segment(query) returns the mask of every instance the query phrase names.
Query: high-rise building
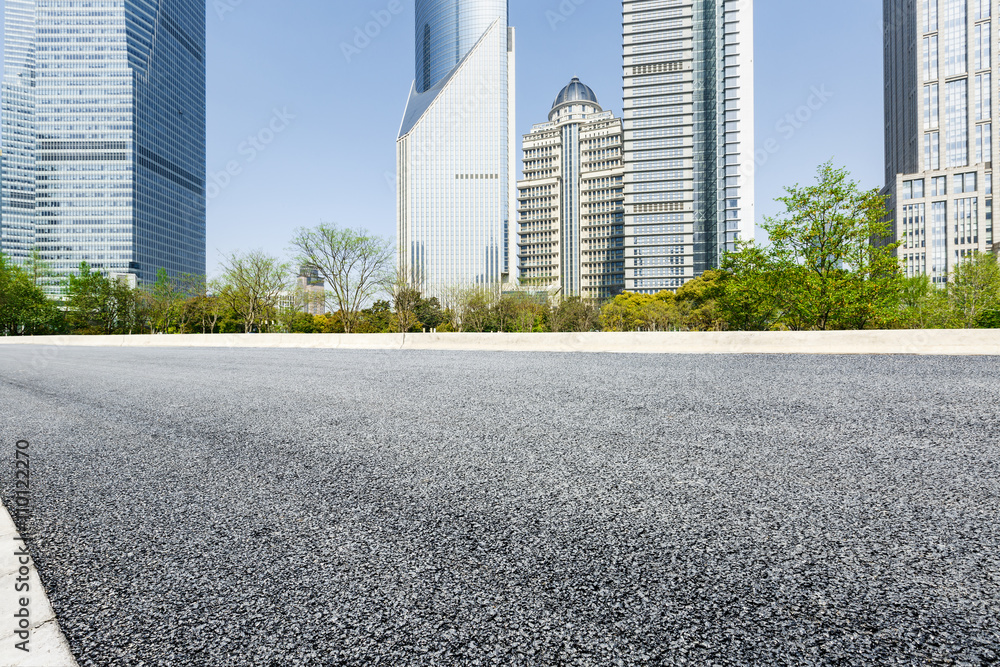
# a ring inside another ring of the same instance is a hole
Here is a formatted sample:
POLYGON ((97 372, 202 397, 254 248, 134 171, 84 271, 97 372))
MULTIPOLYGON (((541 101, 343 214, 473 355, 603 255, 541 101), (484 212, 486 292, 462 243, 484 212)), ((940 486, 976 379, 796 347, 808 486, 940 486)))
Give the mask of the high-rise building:
POLYGON ((623 0, 624 64, 625 255, 625 282, 627 291, 649 293, 674 289, 719 264, 724 253, 734 249, 738 239, 754 239, 754 125, 753 0, 623 0))
POLYGON ((893 238, 900 243, 897 253, 906 276, 929 275, 935 284, 944 284, 958 262, 976 251, 990 252, 994 242, 992 204, 994 179, 992 159, 1000 147, 992 127, 997 82, 992 54, 998 38, 992 19, 1000 8, 996 0, 884 0, 884 16, 886 193, 890 195, 890 211, 893 222, 893 238))
POLYGON ((547 123, 535 125, 523 139, 524 177, 518 184, 519 210, 519 261, 521 278, 526 284, 556 292, 563 296, 606 300, 624 290, 624 169, 622 159, 622 123, 609 111, 604 111, 592 89, 574 78, 555 98, 547 123))
POLYGON ((110 275, 131 275, 141 282, 154 282, 161 267, 171 274, 205 274, 206 259, 205 166, 205 7, 195 0, 119 0, 113 3, 76 0, 8 0, 5 5, 6 44, 2 95, 3 123, 2 252, 22 260, 33 247, 59 275, 73 271, 83 261, 110 275))
POLYGON ((398 237, 400 266, 426 293, 442 298, 450 289, 478 285, 495 285, 514 279, 516 272, 516 232, 512 216, 515 210, 513 181, 514 167, 514 30, 508 26, 507 0, 416 0, 416 73, 397 141, 398 237))

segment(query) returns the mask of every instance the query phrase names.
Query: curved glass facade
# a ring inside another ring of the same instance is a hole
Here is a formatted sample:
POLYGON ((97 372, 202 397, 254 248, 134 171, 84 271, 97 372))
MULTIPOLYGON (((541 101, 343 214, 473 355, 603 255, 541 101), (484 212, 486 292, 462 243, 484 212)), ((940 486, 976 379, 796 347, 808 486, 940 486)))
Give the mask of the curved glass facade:
POLYGON ((498 18, 505 28, 508 24, 508 0, 416 0, 416 68, 415 77, 417 93, 422 93, 434 86, 446 77, 470 51, 498 18))
POLYGON ((514 166, 514 31, 506 23, 506 0, 417 0, 418 79, 413 84, 397 142, 398 178, 398 240, 401 266, 425 294, 447 300, 454 290, 475 285, 498 286, 513 279, 516 272, 516 234, 510 217, 515 207, 511 182, 514 166))

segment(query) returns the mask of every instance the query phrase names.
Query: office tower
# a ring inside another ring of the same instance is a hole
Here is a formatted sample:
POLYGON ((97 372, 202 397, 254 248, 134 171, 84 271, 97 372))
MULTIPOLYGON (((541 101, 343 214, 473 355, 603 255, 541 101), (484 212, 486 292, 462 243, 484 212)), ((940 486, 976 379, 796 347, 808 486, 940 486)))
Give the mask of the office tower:
POLYGON ((734 249, 738 239, 754 239, 754 163, 753 0, 623 0, 624 49, 625 270, 626 291, 652 293, 666 289, 673 290, 719 264, 724 253, 734 249))
POLYGON ((400 266, 426 294, 443 298, 454 288, 482 285, 496 285, 516 279, 516 234, 511 217, 515 209, 512 181, 514 170, 514 30, 508 27, 507 0, 416 0, 416 73, 397 141, 398 237, 400 266))
POLYGON ((547 123, 535 125, 524 138, 524 178, 518 183, 519 211, 519 262, 521 279, 525 284, 553 291, 565 297, 583 297, 589 299, 608 299, 624 290, 624 169, 622 159, 622 123, 609 111, 604 111, 592 89, 574 78, 555 98, 547 123))
POLYGON ((907 276, 928 275, 936 285, 946 284, 957 263, 975 251, 990 251, 994 241, 992 214, 993 158, 998 149, 992 126, 997 77, 993 74, 993 46, 998 38, 991 19, 997 12, 994 0, 884 0, 886 193, 890 195, 890 212, 894 223, 893 238, 901 244, 896 253, 907 276))
MULTIPOLYGON (((9 0, 5 5, 6 46, 3 85, 3 251, 21 259, 34 247, 55 272, 66 275, 84 261, 102 272, 133 277, 143 283, 153 282, 162 267, 172 274, 205 274, 205 7, 194 0, 124 0, 113 2, 9 0)), ((47 290, 58 292, 54 280, 47 290)))

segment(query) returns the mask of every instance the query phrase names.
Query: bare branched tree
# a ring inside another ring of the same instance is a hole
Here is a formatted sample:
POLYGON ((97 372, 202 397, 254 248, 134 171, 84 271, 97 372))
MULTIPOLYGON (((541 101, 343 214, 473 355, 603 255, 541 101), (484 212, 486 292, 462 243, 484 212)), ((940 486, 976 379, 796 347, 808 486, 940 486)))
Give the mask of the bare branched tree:
POLYGON ((338 309, 346 332, 351 334, 359 322, 359 315, 364 306, 380 292, 391 274, 394 257, 392 245, 388 240, 363 230, 342 229, 332 224, 322 224, 312 229, 298 229, 292 244, 298 254, 297 260, 301 263, 316 267, 330 289, 332 305, 338 309))
POLYGON ((419 282, 413 280, 409 272, 402 268, 398 268, 384 284, 383 289, 390 298, 394 308, 393 325, 399 333, 405 333, 421 323, 416 311, 420 304, 422 295, 418 287, 419 282))
POLYGON ((227 305, 243 319, 246 333, 252 332, 256 326, 276 319, 280 295, 288 290, 290 281, 290 265, 261 251, 255 251, 246 254, 234 253, 227 258, 223 265, 223 286, 220 295, 227 305))

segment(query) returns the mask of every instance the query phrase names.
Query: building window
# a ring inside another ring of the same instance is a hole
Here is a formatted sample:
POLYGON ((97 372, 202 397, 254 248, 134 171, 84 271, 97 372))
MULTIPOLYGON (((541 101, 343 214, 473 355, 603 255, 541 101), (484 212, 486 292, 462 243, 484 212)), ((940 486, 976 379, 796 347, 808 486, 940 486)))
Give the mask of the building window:
POLYGON ((991 77, 990 72, 975 76, 975 108, 977 121, 990 120, 992 116, 991 97, 991 77))
POLYGON ((922 25, 924 33, 935 32, 938 28, 938 18, 937 14, 938 8, 938 0, 922 0, 922 14, 923 20, 922 25))
POLYGON ((991 149, 991 123, 976 125, 976 162, 981 164, 992 161, 991 149))
POLYGON ((959 75, 968 71, 968 31, 967 0, 942 0, 943 6, 943 17, 944 77, 959 75))
POLYGON ((946 195, 946 177, 935 177, 931 179, 931 183, 930 196, 934 197, 946 195))
POLYGON ((937 83, 924 86, 924 130, 935 129, 938 127, 939 119, 939 87, 937 83))
POLYGON ((953 193, 957 194, 964 193, 977 192, 977 180, 975 171, 970 173, 958 174, 953 177, 953 193))
POLYGON ((924 166, 925 170, 935 170, 940 168, 940 136, 939 132, 932 132, 924 135, 924 166))
POLYGON ((938 78, 938 35, 934 35, 923 39, 923 77, 924 81, 931 81, 938 78))
POLYGON ((963 78, 955 81, 949 81, 946 85, 945 105, 946 145, 946 164, 948 168, 967 166, 969 161, 968 102, 968 80, 963 78))
POLYGON ((991 29, 990 21, 982 24, 977 24, 974 29, 974 66, 975 70, 991 69, 991 45, 990 41, 991 29))

